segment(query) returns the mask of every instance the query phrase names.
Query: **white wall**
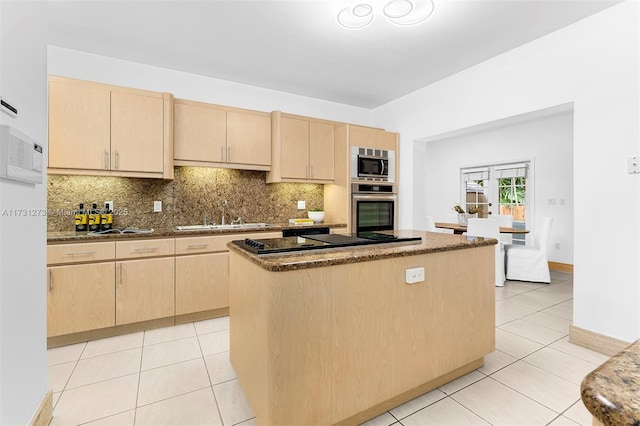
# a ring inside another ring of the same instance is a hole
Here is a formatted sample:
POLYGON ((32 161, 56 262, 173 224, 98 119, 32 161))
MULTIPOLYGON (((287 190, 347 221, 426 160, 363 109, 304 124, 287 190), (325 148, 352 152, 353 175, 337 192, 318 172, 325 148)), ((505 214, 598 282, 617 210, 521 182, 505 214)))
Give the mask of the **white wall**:
MULTIPOLYGON (((28 423, 48 390, 46 340, 46 298, 45 281, 46 259, 46 215, 31 216, 15 215, 14 209, 33 209, 34 214, 46 210, 46 184, 32 186, 0 180, 0 425, 24 425, 28 423)), ((46 50, 47 8, 45 1, 0 2, 0 94, 18 106, 19 118, 13 118, 0 112, 0 123, 10 125, 35 139, 47 149, 47 113, 46 50)))
POLYGON ((413 228, 423 229, 424 215, 430 215, 440 221, 446 221, 446 214, 452 212, 451 207, 460 201, 460 168, 511 162, 532 161, 532 174, 528 180, 527 192, 534 207, 535 215, 527 218, 527 228, 534 229, 538 218, 548 215, 554 219, 550 237, 549 257, 552 261, 573 264, 573 115, 572 110, 540 118, 531 118, 524 122, 510 123, 497 123, 491 128, 427 142, 416 142, 413 149, 420 147, 414 158, 419 158, 423 167, 417 168, 414 174, 414 205, 413 228), (554 199, 555 205, 549 205, 549 199, 554 199), (560 249, 553 248, 558 242, 560 249), (559 205, 562 198, 564 205, 559 205))
POLYGON ((285 112, 357 124, 372 125, 372 114, 371 110, 291 94, 173 70, 52 46, 48 46, 48 70, 49 74, 161 92, 168 92, 179 98, 268 112, 278 110, 285 112))
POLYGON ((640 7, 639 2, 628 0, 562 29, 382 106, 374 111, 376 124, 400 133, 401 226, 412 225, 414 185, 417 159, 412 158, 414 141, 477 125, 572 102, 574 106, 574 141, 573 146, 574 190, 574 325, 599 333, 632 342, 640 336, 640 267, 637 260, 640 256, 640 217, 639 176, 626 173, 626 157, 640 153, 639 98, 640 7), (624 224, 624 230, 611 227, 611 217, 624 224))

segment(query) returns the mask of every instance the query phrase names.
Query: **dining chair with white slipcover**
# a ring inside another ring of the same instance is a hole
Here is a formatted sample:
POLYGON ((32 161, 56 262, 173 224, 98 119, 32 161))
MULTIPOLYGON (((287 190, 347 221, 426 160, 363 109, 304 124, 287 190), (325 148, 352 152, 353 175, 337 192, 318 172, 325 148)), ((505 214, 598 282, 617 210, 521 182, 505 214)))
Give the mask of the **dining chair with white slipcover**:
POLYGON ((479 237, 492 238, 498 240, 498 244, 495 245, 495 286, 501 287, 504 286, 505 278, 505 268, 504 264, 505 254, 502 243, 500 241, 500 232, 498 219, 494 218, 469 218, 467 224, 467 235, 479 237))
MULTIPOLYGON (((513 228, 513 215, 497 215, 495 216, 498 220, 500 227, 504 227, 513 228)), ((504 244, 512 244, 512 233, 501 233, 500 236, 500 241, 504 244)))
POLYGON ((434 217, 426 215, 425 218, 426 227, 426 231, 430 232, 434 232, 445 233, 453 234, 453 229, 438 228, 435 226, 435 222, 434 217))
POLYGON ((534 282, 550 283, 550 273, 548 261, 547 249, 552 222, 552 218, 548 217, 542 217, 536 227, 533 237, 533 245, 522 245, 510 244, 505 247, 506 257, 506 279, 511 280, 534 282))

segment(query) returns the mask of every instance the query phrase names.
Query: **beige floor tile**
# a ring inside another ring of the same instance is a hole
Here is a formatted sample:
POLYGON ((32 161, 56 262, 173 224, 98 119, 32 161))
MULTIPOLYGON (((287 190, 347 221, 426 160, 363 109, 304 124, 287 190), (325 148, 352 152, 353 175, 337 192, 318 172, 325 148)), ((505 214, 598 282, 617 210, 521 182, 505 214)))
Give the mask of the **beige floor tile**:
POLYGON ((508 354, 518 359, 528 355, 542 348, 542 344, 533 341, 498 328, 496 331, 496 349, 508 354))
POLYGON ((75 362, 68 362, 68 363, 53 365, 48 367, 48 374, 49 386, 53 392, 58 392, 63 391, 77 363, 75 362))
POLYGON ((53 365, 65 363, 73 361, 77 361, 80 357, 87 343, 81 343, 70 345, 49 349, 47 351, 48 365, 53 365))
POLYGON ((524 361, 567 380, 571 382, 579 385, 587 374, 594 370, 598 366, 560 351, 550 348, 544 348, 524 358, 524 361))
POLYGON ((361 426, 389 426, 398 422, 388 411, 366 422, 361 424, 361 426))
POLYGON ((142 347, 144 332, 138 332, 129 334, 107 338, 97 340, 88 342, 84 351, 81 357, 82 359, 135 348, 142 347))
POLYGON ((183 339, 160 343, 154 345, 144 346, 142 357, 142 365, 141 370, 143 371, 184 361, 203 357, 196 337, 183 339))
POLYGON ((257 422, 255 417, 250 419, 249 419, 240 423, 238 423, 234 426, 257 426, 257 422))
POLYGON ((77 365, 67 384, 67 389, 80 387, 85 385, 132 374, 139 372, 142 348, 137 348, 108 354, 80 360, 77 365))
MULTIPOLYGON (((518 281, 511 281, 507 280, 508 285, 513 288, 516 289, 521 289, 523 293, 525 292, 534 290, 539 289, 545 286, 547 284, 534 283, 530 282, 518 281)), ((507 285, 505 282, 505 286, 507 285)))
POLYGON ((495 311, 495 325, 498 326, 502 325, 515 320, 519 318, 513 316, 502 313, 498 311, 495 311))
POLYGON ((551 270, 550 273, 552 283, 569 280, 573 280, 573 275, 572 273, 559 271, 551 270))
POLYGON ((492 425, 501 425, 510 426, 523 425, 530 426, 545 425, 556 417, 557 413, 526 397, 514 390, 494 380, 489 377, 473 384, 450 397, 492 425))
POLYGON ((229 329, 220 331, 204 334, 198 336, 203 355, 206 356, 212 355, 217 353, 226 352, 230 351, 230 338, 229 329))
POLYGON ((135 405, 139 374, 131 375, 101 382, 63 392, 54 411, 54 415, 51 425, 75 425, 106 417, 134 409, 135 405))
POLYGON ((195 329, 192 322, 175 326, 156 329, 145 331, 144 336, 144 346, 180 339, 192 337, 196 337, 195 329))
POLYGON ((130 410, 125 412, 90 422, 85 424, 92 426, 134 426, 136 411, 134 410, 130 410))
POLYGON ((176 425, 185 426, 191 425, 195 426, 204 425, 216 426, 217 425, 223 425, 211 387, 203 389, 160 401, 155 403, 138 408, 136 414, 136 425, 163 426, 163 425, 170 426, 176 425))
POLYGON ((549 300, 549 298, 558 297, 553 295, 546 295, 535 291, 531 291, 520 295, 515 296, 507 300, 514 303, 530 309, 534 312, 543 309, 547 308, 560 302, 559 301, 549 300))
POLYGON ((506 353, 497 350, 489 354, 484 356, 484 366, 478 369, 481 373, 488 375, 493 373, 499 370, 516 361, 516 358, 506 353))
POLYGON ((223 317, 215 318, 202 321, 195 322, 194 324, 197 334, 205 334, 229 329, 230 319, 228 315, 223 317))
POLYGON ((567 335, 568 331, 563 333, 552 329, 519 319, 500 326, 499 329, 509 332, 542 344, 547 345, 556 341, 567 335))
MULTIPOLYGON (((577 423, 564 416, 559 416, 559 417, 549 424, 549 426, 581 426, 577 423)), ((591 426, 589 425, 584 425, 587 426, 591 426)))
MULTIPOLYGON (((251 410, 237 379, 213 386, 214 391, 222 419, 224 425, 232 425, 252 418, 254 415, 251 410)), ((290 408, 295 410, 295 407, 290 408)))
POLYGON ((56 405, 62 393, 63 392, 54 392, 52 396, 52 406, 55 408, 56 405))
POLYGON ((213 385, 238 378, 229 359, 229 352, 222 352, 220 353, 205 357, 205 361, 211 382, 212 386, 213 385))
POLYGON ((406 418, 401 421, 404 426, 437 426, 446 425, 450 426, 461 425, 490 425, 487 422, 451 398, 446 398, 406 418))
POLYGON ((573 320, 573 311, 572 306, 569 306, 563 303, 555 305, 545 309, 541 311, 548 314, 555 315, 569 320, 573 320))
POLYGON ((572 323, 572 321, 568 319, 546 313, 540 312, 535 313, 521 318, 522 320, 536 324, 565 334, 569 334, 569 327, 572 323))
POLYGON ((548 372, 523 361, 519 361, 497 372, 490 377, 534 400, 558 413, 561 413, 570 407, 576 400, 580 398, 580 391, 579 386, 548 372))
POLYGON ((563 415, 565 417, 583 426, 591 426, 593 423, 593 418, 592 414, 588 411, 581 400, 579 400, 568 409, 563 415))
POLYGON ((426 407, 446 397, 445 393, 439 389, 434 389, 395 408, 389 411, 394 417, 401 420, 417 411, 426 407))
POLYGON ((496 302, 496 311, 514 318, 520 318, 527 315, 531 314, 537 311, 539 309, 532 308, 518 304, 513 301, 513 297, 496 302))
POLYGON ((153 403, 162 400, 211 386, 203 359, 199 358, 146 371, 140 372, 140 382, 137 403, 138 407, 153 403))
POLYGON ((610 356, 586 348, 569 342, 569 337, 566 337, 548 346, 550 347, 575 357, 596 365, 600 365, 608 360, 610 356))
POLYGON ((469 373, 438 388, 440 390, 446 394, 450 395, 476 382, 485 378, 487 376, 476 370, 469 373))

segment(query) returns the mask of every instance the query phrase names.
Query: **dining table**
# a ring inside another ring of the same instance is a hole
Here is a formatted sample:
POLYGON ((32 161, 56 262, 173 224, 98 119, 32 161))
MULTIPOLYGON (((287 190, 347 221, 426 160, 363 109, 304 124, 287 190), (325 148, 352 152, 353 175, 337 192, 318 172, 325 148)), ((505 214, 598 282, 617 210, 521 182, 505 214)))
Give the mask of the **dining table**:
MULTIPOLYGON (((467 232, 467 226, 456 223, 440 222, 435 223, 436 228, 450 229, 454 231, 454 234, 461 234, 467 232)), ((500 227, 500 233, 509 234, 526 234, 530 232, 529 230, 525 229, 509 227, 500 227)))

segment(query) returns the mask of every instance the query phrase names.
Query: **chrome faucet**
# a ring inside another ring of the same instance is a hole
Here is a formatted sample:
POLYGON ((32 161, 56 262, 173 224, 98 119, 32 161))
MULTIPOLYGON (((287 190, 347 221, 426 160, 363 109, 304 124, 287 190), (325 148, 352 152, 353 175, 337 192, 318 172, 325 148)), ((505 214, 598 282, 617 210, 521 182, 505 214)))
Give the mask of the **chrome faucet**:
POLYGON ((207 224, 208 218, 209 217, 205 214, 204 213, 203 220, 203 225, 205 226, 209 225, 207 224))
POLYGON ((222 207, 222 212, 221 225, 225 225, 225 208, 228 204, 227 200, 224 200, 221 205, 222 207))
POLYGON ((238 224, 242 225, 244 222, 243 218, 240 216, 239 216, 234 220, 232 220, 232 224, 238 224))

